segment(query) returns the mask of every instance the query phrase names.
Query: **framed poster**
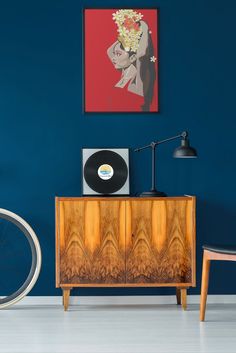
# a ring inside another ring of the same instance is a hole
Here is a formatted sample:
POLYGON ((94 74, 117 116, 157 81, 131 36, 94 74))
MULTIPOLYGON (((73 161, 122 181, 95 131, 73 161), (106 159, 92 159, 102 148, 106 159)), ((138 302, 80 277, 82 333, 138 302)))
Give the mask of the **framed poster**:
POLYGON ((84 65, 83 69, 84 77, 84 109, 85 113, 98 112, 104 113, 109 112, 132 112, 136 113, 141 112, 158 112, 158 9, 84 9, 84 65))

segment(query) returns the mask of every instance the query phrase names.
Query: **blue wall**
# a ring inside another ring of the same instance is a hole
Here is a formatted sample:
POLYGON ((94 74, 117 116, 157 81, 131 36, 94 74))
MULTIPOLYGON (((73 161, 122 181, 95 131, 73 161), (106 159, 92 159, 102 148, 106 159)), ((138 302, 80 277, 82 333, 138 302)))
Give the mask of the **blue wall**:
MULTIPOLYGON (((43 254, 43 263, 41 275, 31 295, 51 295, 60 294, 60 289, 55 289, 54 262, 54 196, 79 196, 81 192, 81 147, 107 146, 126 146, 132 148, 144 145, 153 140, 174 135, 185 129, 189 131, 192 144, 198 149, 199 160, 173 160, 171 154, 176 142, 160 146, 157 169, 159 189, 165 191, 170 195, 193 194, 197 196, 197 287, 190 292, 200 293, 201 245, 206 242, 222 242, 236 243, 236 165, 234 136, 236 131, 235 96, 235 66, 236 60, 235 37, 235 22, 236 2, 228 0, 223 3, 219 0, 187 0, 131 1, 127 2, 109 1, 108 7, 130 7, 155 6, 160 9, 160 55, 159 59, 160 81, 160 113, 135 115, 117 114, 83 116, 81 107, 82 95, 81 55, 82 51, 82 7, 100 7, 102 1, 54 0, 27 1, 9 0, 0 3, 0 30, 1 34, 0 57, 0 147, 2 151, 0 161, 0 206, 18 213, 32 225, 39 237, 43 254)), ((131 153, 131 190, 133 194, 150 188, 150 151, 139 154, 131 153)), ((236 268, 233 263, 212 265, 211 293, 236 293, 236 282, 231 280, 236 276, 236 268)), ((171 289, 145 289, 81 289, 80 294, 153 294, 174 293, 171 289)))

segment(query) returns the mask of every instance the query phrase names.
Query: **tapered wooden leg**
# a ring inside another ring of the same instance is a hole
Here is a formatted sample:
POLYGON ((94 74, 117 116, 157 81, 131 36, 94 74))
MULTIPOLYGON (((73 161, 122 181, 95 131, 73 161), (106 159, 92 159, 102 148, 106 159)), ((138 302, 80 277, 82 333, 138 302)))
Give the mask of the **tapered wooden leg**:
POLYGON ((181 305, 181 289, 177 287, 176 289, 176 293, 177 305, 181 305))
POLYGON ((67 311, 69 304, 70 292, 71 288, 62 288, 63 292, 63 302, 64 310, 67 311))
POLYGON ((181 302, 183 310, 186 310, 187 308, 187 289, 185 288, 181 288, 181 302))
POLYGON ((210 265, 210 261, 207 257, 204 250, 203 258, 202 277, 201 288, 201 292, 200 311, 200 321, 204 321, 205 319, 205 313, 207 297, 208 289, 209 277, 210 265))

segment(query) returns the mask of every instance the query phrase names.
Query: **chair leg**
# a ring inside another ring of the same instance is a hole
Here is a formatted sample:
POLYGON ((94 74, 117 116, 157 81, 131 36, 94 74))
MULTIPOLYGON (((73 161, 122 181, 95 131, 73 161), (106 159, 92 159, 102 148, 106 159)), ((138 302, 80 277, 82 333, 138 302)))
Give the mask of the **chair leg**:
POLYGON ((205 313, 207 297, 208 289, 209 277, 210 265, 210 261, 205 252, 204 250, 203 259, 202 278, 201 288, 201 292, 200 311, 200 321, 204 321, 205 319, 205 313))

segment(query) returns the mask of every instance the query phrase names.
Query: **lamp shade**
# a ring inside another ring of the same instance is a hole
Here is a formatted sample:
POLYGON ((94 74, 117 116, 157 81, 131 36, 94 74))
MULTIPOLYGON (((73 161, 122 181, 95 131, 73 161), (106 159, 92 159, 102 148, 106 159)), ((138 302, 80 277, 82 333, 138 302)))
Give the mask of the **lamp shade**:
POLYGON ((197 158, 197 151, 189 145, 189 140, 186 138, 185 138, 181 140, 181 146, 180 146, 174 150, 173 157, 176 158, 197 158))

